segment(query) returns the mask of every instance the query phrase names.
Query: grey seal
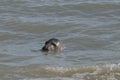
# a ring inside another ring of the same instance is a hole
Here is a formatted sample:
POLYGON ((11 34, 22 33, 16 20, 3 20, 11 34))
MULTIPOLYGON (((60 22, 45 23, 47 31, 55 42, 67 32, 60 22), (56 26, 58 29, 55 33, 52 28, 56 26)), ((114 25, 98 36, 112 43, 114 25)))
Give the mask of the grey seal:
POLYGON ((44 52, 57 51, 62 51, 64 48, 64 46, 60 40, 55 38, 52 38, 47 41, 45 43, 41 50, 44 52))

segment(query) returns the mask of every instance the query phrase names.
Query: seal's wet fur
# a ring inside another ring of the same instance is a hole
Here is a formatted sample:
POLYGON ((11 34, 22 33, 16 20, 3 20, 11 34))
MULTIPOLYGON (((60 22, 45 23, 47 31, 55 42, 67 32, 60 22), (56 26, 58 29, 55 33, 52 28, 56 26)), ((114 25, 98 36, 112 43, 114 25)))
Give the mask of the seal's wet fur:
POLYGON ((46 52, 53 51, 59 51, 63 50, 64 47, 60 40, 55 38, 51 38, 53 39, 49 39, 49 40, 45 42, 45 44, 42 49, 42 51, 46 52))

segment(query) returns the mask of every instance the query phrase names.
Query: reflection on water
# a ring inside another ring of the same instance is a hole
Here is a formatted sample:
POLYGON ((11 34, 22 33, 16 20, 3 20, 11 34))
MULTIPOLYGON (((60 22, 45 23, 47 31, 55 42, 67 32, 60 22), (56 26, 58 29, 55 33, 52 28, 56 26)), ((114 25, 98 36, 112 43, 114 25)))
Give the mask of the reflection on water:
POLYGON ((74 0, 76 1, 71 0, 67 1, 63 0, 24 0, 10 0, 12 1, 6 0, 1 0, 0 3, 0 61, 0 78, 3 80, 51 80, 55 79, 64 80, 97 80, 95 79, 102 80, 120 80, 120 71, 119 67, 120 57, 119 51, 120 51, 120 21, 120 1, 116 0, 105 0, 107 1, 101 0, 88 0, 90 1, 84 0, 74 0), (53 53, 46 55, 47 54, 40 51, 45 41, 51 38, 57 38, 63 41, 65 45, 65 50, 60 53, 53 53))

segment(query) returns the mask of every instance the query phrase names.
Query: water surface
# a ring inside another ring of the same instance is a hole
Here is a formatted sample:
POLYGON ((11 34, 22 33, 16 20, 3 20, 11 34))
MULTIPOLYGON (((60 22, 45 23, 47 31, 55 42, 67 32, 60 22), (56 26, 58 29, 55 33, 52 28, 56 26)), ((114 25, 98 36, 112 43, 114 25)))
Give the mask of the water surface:
POLYGON ((77 80, 120 80, 120 22, 120 0, 1 0, 0 3, 0 61, 0 78, 3 80, 77 80), (47 55, 40 51, 46 40, 51 38, 57 38, 61 40, 66 46, 65 50, 60 53, 52 53, 47 55))

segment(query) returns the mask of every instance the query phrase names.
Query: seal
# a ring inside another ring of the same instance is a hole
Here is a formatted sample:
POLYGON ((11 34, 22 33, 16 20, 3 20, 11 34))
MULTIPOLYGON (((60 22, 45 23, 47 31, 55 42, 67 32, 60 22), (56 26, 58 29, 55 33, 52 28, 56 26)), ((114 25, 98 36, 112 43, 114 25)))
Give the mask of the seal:
POLYGON ((41 50, 44 52, 57 51, 62 51, 64 48, 64 46, 60 40, 55 38, 51 38, 53 39, 49 39, 48 42, 47 40, 41 50))

